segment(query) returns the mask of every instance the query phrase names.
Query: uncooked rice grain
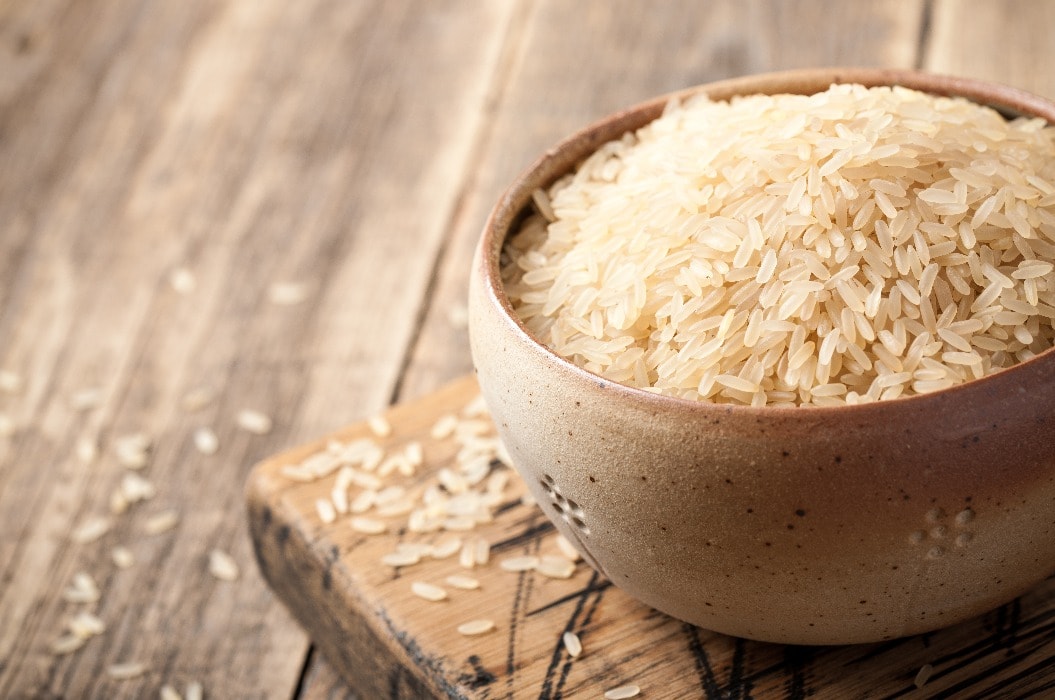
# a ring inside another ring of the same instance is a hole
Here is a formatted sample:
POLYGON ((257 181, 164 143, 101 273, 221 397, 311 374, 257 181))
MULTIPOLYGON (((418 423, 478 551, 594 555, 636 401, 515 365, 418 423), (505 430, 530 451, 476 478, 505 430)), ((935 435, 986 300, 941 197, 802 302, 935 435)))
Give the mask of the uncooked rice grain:
POLYGON ((71 534, 72 541, 79 544, 84 544, 93 542, 99 539, 107 533, 112 528, 112 521, 108 518, 100 516, 92 516, 85 520, 76 527, 71 534))
POLYGON ((107 675, 116 680, 129 680, 141 676, 146 672, 147 668, 144 664, 137 662, 125 662, 123 663, 112 664, 107 667, 107 675))
POLYGON ((7 393, 16 393, 22 390, 23 382, 21 376, 14 372, 9 370, 0 370, 0 392, 7 393))
POLYGON ((551 556, 541 556, 535 569, 540 574, 549 578, 566 579, 570 578, 574 575, 576 568, 575 563, 563 557, 551 556))
POLYGON ((87 639, 101 634, 106 631, 106 626, 102 619, 94 614, 87 611, 80 611, 70 621, 68 627, 71 633, 83 639, 87 639))
POLYGON ((574 633, 569 631, 562 634, 562 642, 569 655, 574 658, 579 656, 582 651, 582 645, 579 637, 574 633))
POLYGON ((194 275, 188 268, 182 267, 173 269, 169 276, 169 282, 173 290, 180 294, 184 295, 192 293, 196 287, 196 279, 194 275))
POLYGON ((513 572, 517 572, 528 571, 536 569, 539 564, 539 558, 535 556, 520 556, 505 559, 501 561, 499 565, 502 570, 513 572))
POLYGON ((219 440, 215 432, 211 429, 207 427, 200 427, 193 432, 193 441, 196 448, 201 454, 208 455, 213 455, 219 450, 219 440))
POLYGON ((624 700, 638 696, 641 692, 639 687, 636 685, 623 685, 609 690, 604 693, 605 700, 624 700))
POLYGON ((936 97, 900 87, 835 86, 815 95, 754 95, 716 103, 703 96, 668 106, 662 118, 597 150, 573 173, 534 197, 537 210, 505 244, 502 272, 505 288, 520 318, 537 338, 574 363, 609 379, 656 393, 693 400, 761 406, 857 404, 941 390, 1026 361, 1055 345, 1055 129, 1036 118, 1007 121, 993 110, 959 98, 936 97))
POLYGON ((262 435, 270 433, 273 426, 273 422, 271 418, 265 414, 259 411, 248 409, 243 409, 237 414, 236 419, 238 426, 247 431, 255 434, 262 435))
POLYGON ((85 572, 78 572, 73 575, 70 586, 63 591, 63 599, 68 602, 75 603, 92 603, 97 602, 100 598, 100 590, 91 575, 85 572))
POLYGON ((103 396, 101 389, 97 388, 87 388, 75 392, 71 398, 71 407, 77 411, 88 411, 96 408, 101 404, 103 396))
POLYGON ((325 524, 330 524, 336 521, 337 515, 336 509, 334 505, 330 500, 321 498, 316 500, 315 504, 317 513, 321 521, 325 524))
POLYGON ((414 594, 419 597, 432 602, 439 602, 447 599, 448 595, 446 591, 441 587, 426 582, 416 581, 411 583, 411 589, 414 594))
POLYGON ((128 548, 121 546, 116 546, 111 551, 111 558, 115 566, 121 569, 127 569, 134 565, 135 561, 135 556, 128 548))
POLYGON ((486 619, 477 619, 462 624, 457 627, 457 631, 464 636, 474 636, 486 633, 495 629, 495 624, 492 620, 486 619))
POLYGON ((179 518, 178 514, 172 510, 167 510, 156 514, 148 518, 145 522, 143 528, 144 532, 149 535, 157 535, 171 530, 178 524, 179 518))
POLYGON ((203 700, 204 693, 202 684, 197 681, 193 681, 187 684, 185 694, 185 700, 203 700))
POLYGON ((159 696, 160 700, 183 700, 182 695, 172 686, 167 684, 161 687, 159 696))
POLYGON ((480 588, 480 582, 475 578, 469 576, 454 574, 446 577, 445 582, 452 587, 463 590, 476 590, 480 588))
POLYGON ((231 555, 219 549, 214 549, 209 552, 208 565, 208 571, 214 578, 224 581, 234 581, 239 578, 240 572, 237 563, 231 555))
POLYGON ((55 640, 51 645, 51 652, 55 655, 65 655, 76 651, 83 647, 87 640, 72 633, 67 633, 55 640))
POLYGON ((367 422, 368 426, 373 434, 380 438, 384 438, 391 435, 392 429, 390 424, 386 417, 382 415, 374 415, 369 418, 367 422))
POLYGON ((310 296, 311 288, 307 283, 299 282, 277 282, 269 285, 268 292, 268 298, 270 302, 276 305, 285 306, 300 304, 310 296))
POLYGON ((931 664, 924 664, 918 671, 914 680, 914 685, 918 688, 922 688, 929 680, 933 673, 934 669, 931 664))

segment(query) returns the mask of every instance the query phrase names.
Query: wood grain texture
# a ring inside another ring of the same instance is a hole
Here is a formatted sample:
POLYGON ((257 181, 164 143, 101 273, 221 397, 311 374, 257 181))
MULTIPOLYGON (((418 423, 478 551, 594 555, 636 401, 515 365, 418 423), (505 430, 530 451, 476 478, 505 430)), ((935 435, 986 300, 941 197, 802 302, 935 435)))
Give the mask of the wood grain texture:
POLYGON ((478 230, 500 190, 547 145, 606 112, 667 90, 740 73, 827 64, 915 65, 1007 82, 1053 95, 1051 7, 1045 3, 901 0, 866 3, 743 1, 639 3, 634 2, 329 0, 283 3, 272 0, 17 0, 0 3, 0 356, 0 370, 14 370, 26 380, 21 392, 0 395, 0 414, 15 421, 16 432, 0 444, 0 697, 150 697, 162 684, 201 679, 211 697, 344 697, 351 692, 314 654, 306 670, 308 639, 263 585, 253 565, 243 523, 242 486, 251 464, 282 448, 327 433, 396 401, 422 396, 469 370, 468 345, 448 311, 464 303, 466 271, 478 230), (73 546, 68 535, 86 517, 104 512, 122 473, 112 450, 115 438, 142 429, 155 439, 148 476, 159 488, 155 500, 136 506, 98 543, 73 546), (109 629, 73 656, 54 658, 47 649, 77 607, 61 601, 61 591, 79 569, 96 574, 104 594, 96 608, 109 629), (244 572, 236 584, 216 582, 205 573, 205 553, 214 546, 232 551, 244 572), (272 434, 255 437, 235 428, 234 413, 249 406, 276 418, 272 434), (274 281, 306 282, 310 298, 298 306, 275 306, 267 298, 274 281), (104 679, 107 664, 135 659, 151 667, 143 678, 119 683, 104 679), (183 516, 172 533, 143 537, 144 520, 167 507, 183 516), (189 434, 203 424, 219 432, 220 452, 209 458, 194 451, 189 434), (197 385, 215 388, 217 399, 195 414, 179 409, 179 398, 197 385), (70 409, 71 395, 89 386, 101 389, 101 405, 85 413, 70 409), (119 542, 131 546, 139 561, 127 572, 111 567, 108 549, 119 542), (174 292, 167 279, 178 266, 192 270, 197 287, 187 296, 174 292), (79 438, 98 439, 102 456, 85 466, 73 456, 79 438))
POLYGON ((4 46, 17 70, 4 71, 0 120, 0 295, 1 367, 23 375, 27 386, 0 405, 19 427, 12 439, 0 440, 0 603, 0 697, 155 697, 161 684, 201 680, 211 697, 290 697, 297 686, 307 649, 305 637, 262 584, 252 563, 244 529, 242 487, 249 465, 278 448, 324 432, 385 405, 392 392, 453 202, 506 18, 507 5, 399 2, 29 3, 4 8, 4 46), (159 496, 118 519, 114 531, 95 544, 72 546, 68 534, 88 516, 106 513, 109 495, 122 477, 111 448, 116 437, 142 429, 156 440, 149 477, 159 496), (109 628, 74 655, 54 658, 47 650, 76 608, 59 597, 77 570, 93 572, 104 594, 96 609, 109 628), (205 573, 206 552, 213 547, 232 551, 244 577, 237 585, 216 581, 205 573), (274 415, 277 430, 263 438, 236 429, 233 415, 244 407, 274 415), (275 281, 305 282, 311 298, 296 307, 268 303, 268 285, 275 281), (193 415, 179 410, 179 397, 199 384, 215 388, 217 400, 193 415), (173 533, 143 537, 145 518, 169 507, 183 516, 173 533), (142 679, 120 683, 106 680, 105 667, 119 661, 143 661, 150 669, 142 679), (208 458, 191 448, 190 433, 203 424, 219 433, 221 452, 208 458), (87 386, 101 388, 101 406, 85 413, 70 409, 71 395, 87 386), (82 436, 100 440, 103 456, 86 466, 73 457, 75 441, 82 436), (198 279, 194 292, 180 296, 168 285, 168 274, 185 265, 198 279), (139 561, 132 569, 117 572, 109 562, 109 548, 129 544, 139 561))
MULTIPOLYGON (((399 527, 397 518, 386 535, 365 536, 353 532, 345 518, 325 525, 315 513, 315 500, 329 497, 333 477, 306 484, 288 481, 281 470, 326 447, 323 440, 266 461, 255 469, 250 484, 250 526, 265 577, 315 639, 322 653, 363 697, 549 698, 601 696, 605 689, 628 683, 639 685, 647 698, 772 698, 1041 697, 1055 689, 1055 577, 1025 596, 987 615, 938 632, 879 644, 834 647, 792 647, 741 640, 703 630, 663 615, 628 597, 582 563, 570 580, 552 580, 536 574, 503 572, 496 563, 510 556, 556 552, 553 529, 537 507, 518 503, 525 486, 516 480, 497 509, 494 522, 481 525, 471 534, 492 542, 491 563, 470 572, 482 582, 480 591, 450 590, 449 600, 428 603, 410 593, 413 580, 441 584, 448 574, 463 572, 455 559, 430 560, 395 570, 379 561, 398 544, 442 541, 443 535, 417 535, 399 527), (482 617, 496 621, 495 632, 468 639, 454 631, 459 622, 482 617), (575 632, 583 642, 584 653, 573 659, 560 643, 565 631, 575 632), (916 674, 925 663, 935 671, 921 690, 915 686, 916 674)), ((391 452, 414 440, 423 443, 427 463, 413 479, 395 479, 413 493, 435 479, 437 470, 454 465, 451 441, 430 440, 429 429, 441 416, 456 412, 478 393, 474 382, 468 377, 416 401, 401 404, 388 416, 395 430, 384 446, 391 452)), ((370 435, 362 423, 335 433, 331 439, 347 441, 370 435)))

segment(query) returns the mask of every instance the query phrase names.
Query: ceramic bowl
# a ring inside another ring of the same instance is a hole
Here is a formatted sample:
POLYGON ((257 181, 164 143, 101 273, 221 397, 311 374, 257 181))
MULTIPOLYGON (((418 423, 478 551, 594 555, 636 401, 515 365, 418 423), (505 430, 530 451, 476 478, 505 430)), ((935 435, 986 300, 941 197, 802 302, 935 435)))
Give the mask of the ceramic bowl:
POLYGON ((1010 113, 1039 115, 1055 123, 1055 103, 1007 87, 914 72, 870 70, 821 70, 757 76, 715 83, 664 96, 600 120, 550 150, 517 180, 494 208, 480 241, 471 277, 470 324, 472 352, 482 391, 512 458, 544 512, 590 564, 629 594, 668 614, 712 630, 758 640, 802 644, 858 643, 921 633, 978 615, 1019 595, 1055 571, 1055 349, 997 374, 937 393, 850 407, 755 408, 694 402, 656 395, 600 378, 559 357, 525 330, 507 300, 500 278, 499 255, 506 236, 517 227, 536 188, 549 186, 602 144, 657 117, 669 99, 704 92, 719 100, 742 94, 819 92, 836 82, 905 86, 940 95, 960 95, 1010 113))

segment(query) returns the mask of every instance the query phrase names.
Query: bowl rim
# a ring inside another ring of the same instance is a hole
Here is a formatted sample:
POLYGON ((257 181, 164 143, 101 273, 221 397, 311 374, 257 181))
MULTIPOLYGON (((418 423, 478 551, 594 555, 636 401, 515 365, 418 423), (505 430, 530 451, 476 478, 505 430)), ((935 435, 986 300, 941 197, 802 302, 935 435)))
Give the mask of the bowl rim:
POLYGON ((1003 84, 918 70, 850 67, 846 68, 815 68, 763 73, 704 83, 657 96, 601 117, 556 143, 519 174, 491 210, 478 243, 475 274, 481 278, 488 301, 500 310, 503 322, 537 354, 583 379, 656 409, 662 407, 691 412, 741 414, 749 417, 812 418, 851 413, 862 419, 912 407, 917 410, 940 410, 949 398, 956 397, 966 401, 990 399, 1046 379, 1055 380, 1055 346, 1011 367, 937 391, 854 405, 754 406, 689 399, 657 393, 609 379, 586 369, 559 355, 526 328, 507 297, 501 277, 500 254, 506 238, 523 217, 534 190, 547 187, 579 165, 585 158, 604 144, 657 119, 667 104, 705 93, 716 101, 749 94, 813 94, 827 89, 831 84, 857 83, 866 87, 900 86, 943 97, 962 97, 1007 115, 1040 117, 1055 126, 1055 101, 1003 84))

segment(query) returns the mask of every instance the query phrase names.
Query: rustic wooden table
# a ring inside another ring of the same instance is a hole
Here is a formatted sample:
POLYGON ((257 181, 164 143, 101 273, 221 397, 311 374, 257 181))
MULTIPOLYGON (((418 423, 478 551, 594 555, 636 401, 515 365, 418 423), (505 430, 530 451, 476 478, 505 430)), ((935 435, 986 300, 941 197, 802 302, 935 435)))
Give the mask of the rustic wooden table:
POLYGON ((738 74, 825 64, 912 67, 995 80, 1055 97, 1055 2, 977 0, 624 2, 247 0, 28 0, 0 5, 0 533, 0 697, 157 697, 162 686, 201 682, 207 697, 323 698, 352 696, 258 576, 245 527, 244 484, 251 466, 271 453, 321 435, 397 402, 421 396, 470 369, 462 307, 472 247, 488 209, 506 183, 547 145, 604 113, 665 91, 738 74), (111 496, 144 452, 149 463, 139 471, 157 494, 114 516, 111 496), (72 615, 91 609, 106 627, 75 652, 52 653, 72 615), (78 571, 91 574, 99 590, 98 602, 70 603, 66 592, 78 571), (242 574, 233 582, 207 572, 213 548, 231 553, 242 574), (273 429, 261 435, 238 425, 243 408, 273 417, 273 429), (110 562, 113 547, 126 546, 136 561, 125 570, 110 562), (218 450, 193 440, 199 427, 216 431, 218 450), (121 439, 136 432, 150 438, 145 452, 121 439), (103 516, 111 529, 94 540, 90 525, 103 516), (179 517, 170 530, 158 516, 170 511, 179 517))

